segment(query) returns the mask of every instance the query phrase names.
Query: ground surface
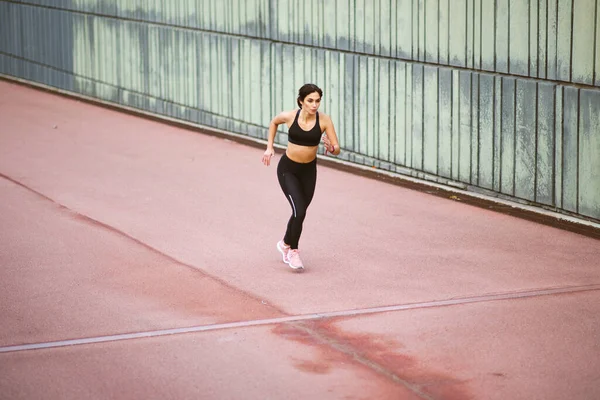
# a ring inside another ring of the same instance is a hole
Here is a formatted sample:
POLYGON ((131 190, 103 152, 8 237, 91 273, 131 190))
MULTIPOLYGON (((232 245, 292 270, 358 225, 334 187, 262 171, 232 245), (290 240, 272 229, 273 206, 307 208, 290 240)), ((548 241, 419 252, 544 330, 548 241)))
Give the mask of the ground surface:
POLYGON ((600 390, 600 242, 589 237, 320 166, 315 199, 309 210, 300 247, 307 270, 299 275, 283 264, 274 244, 281 238, 290 210, 276 182, 275 168, 261 165, 262 150, 0 81, 0 399, 105 399, 110 398, 187 399, 599 399, 600 390))

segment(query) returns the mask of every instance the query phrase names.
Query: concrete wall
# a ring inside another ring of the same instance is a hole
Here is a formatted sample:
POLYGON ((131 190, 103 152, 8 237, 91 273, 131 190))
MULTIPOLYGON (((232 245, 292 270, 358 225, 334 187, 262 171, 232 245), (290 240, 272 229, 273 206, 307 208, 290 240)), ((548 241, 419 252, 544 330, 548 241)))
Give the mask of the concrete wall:
MULTIPOLYGON (((462 185, 468 188, 600 220, 600 28, 599 0, 229 0, 108 0, 0 0, 0 72, 121 104, 259 138, 266 138, 268 122, 277 111, 294 108, 297 88, 310 81, 325 89, 322 110, 333 117, 344 150, 342 159, 388 170, 462 185)), ((276 140, 285 144, 284 129, 276 140)))

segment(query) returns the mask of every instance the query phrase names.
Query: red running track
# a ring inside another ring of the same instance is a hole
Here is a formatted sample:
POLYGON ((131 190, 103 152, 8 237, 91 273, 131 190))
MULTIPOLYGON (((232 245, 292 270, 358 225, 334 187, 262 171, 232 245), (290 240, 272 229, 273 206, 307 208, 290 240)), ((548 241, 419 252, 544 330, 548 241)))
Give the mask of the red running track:
POLYGON ((599 240, 326 167, 319 166, 316 196, 308 212, 300 247, 307 270, 299 275, 283 264, 274 244, 281 238, 290 210, 277 184, 274 164, 268 169, 261 164, 261 150, 0 80, 0 338, 0 397, 10 399, 104 399, 108 398, 255 399, 599 399, 600 395, 600 246, 599 240))

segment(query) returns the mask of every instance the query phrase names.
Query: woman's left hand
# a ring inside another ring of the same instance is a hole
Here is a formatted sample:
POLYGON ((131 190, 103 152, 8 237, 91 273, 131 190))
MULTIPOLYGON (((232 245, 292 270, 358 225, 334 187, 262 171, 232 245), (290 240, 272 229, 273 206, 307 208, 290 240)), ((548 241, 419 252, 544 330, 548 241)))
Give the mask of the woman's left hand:
POLYGON ((327 154, 327 152, 333 153, 335 150, 334 146, 331 143, 329 139, 326 134, 323 134, 322 138, 325 148, 325 154, 327 154))

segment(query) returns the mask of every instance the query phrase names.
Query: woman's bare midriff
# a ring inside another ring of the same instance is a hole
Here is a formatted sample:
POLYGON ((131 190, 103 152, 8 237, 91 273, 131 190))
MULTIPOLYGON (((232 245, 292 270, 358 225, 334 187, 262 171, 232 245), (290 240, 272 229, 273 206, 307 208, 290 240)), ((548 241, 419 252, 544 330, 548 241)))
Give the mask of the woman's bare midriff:
POLYGON ((287 157, 293 161, 300 163, 308 163, 314 160, 317 154, 318 146, 303 146, 288 142, 288 146, 286 152, 287 157))

